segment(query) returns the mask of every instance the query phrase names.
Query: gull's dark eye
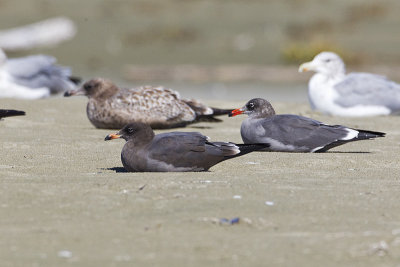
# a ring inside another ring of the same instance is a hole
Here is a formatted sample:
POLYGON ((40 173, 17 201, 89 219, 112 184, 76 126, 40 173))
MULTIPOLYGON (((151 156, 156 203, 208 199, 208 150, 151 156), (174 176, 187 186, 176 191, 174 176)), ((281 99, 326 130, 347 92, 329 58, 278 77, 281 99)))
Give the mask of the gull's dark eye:
POLYGON ((325 59, 325 62, 328 63, 332 60, 330 59, 325 59))
POLYGON ((91 84, 85 84, 84 87, 85 90, 88 91, 92 89, 93 87, 93 85, 91 84))
POLYGON ((253 110, 255 105, 253 102, 251 102, 247 104, 247 109, 249 110, 253 110))
POLYGON ((134 132, 133 128, 129 127, 129 129, 128 127, 126 131, 128 131, 126 132, 130 134, 134 132))

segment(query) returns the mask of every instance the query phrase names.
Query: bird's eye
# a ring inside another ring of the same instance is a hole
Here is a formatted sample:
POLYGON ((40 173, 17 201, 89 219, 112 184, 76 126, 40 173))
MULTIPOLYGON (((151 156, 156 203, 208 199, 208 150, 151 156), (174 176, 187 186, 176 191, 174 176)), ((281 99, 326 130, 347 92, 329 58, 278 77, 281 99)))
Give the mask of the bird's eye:
POLYGON ((325 62, 328 63, 332 60, 330 59, 325 59, 325 62))
POLYGON ((250 110, 254 109, 254 105, 255 106, 253 102, 251 102, 247 104, 247 109, 250 110))
POLYGON ((93 85, 91 84, 86 84, 85 86, 84 84, 84 89, 88 91, 89 90, 93 88, 93 85))
POLYGON ((127 132, 129 133, 133 133, 134 132, 133 128, 129 128, 131 127, 127 128, 127 132))

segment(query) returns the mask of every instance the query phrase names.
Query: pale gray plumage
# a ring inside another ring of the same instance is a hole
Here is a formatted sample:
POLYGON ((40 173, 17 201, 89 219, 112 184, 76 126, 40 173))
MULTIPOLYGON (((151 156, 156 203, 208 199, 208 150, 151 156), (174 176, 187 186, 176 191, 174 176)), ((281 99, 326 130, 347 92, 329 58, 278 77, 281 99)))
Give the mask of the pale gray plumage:
POLYGON ((249 115, 242 124, 241 129, 241 135, 244 143, 262 143, 267 142, 271 146, 265 149, 267 151, 297 152, 324 152, 331 148, 348 142, 385 136, 385 133, 354 129, 339 125, 328 125, 318 121, 302 116, 286 114, 280 115, 276 115, 272 106, 266 99, 256 98, 247 102, 245 106, 240 109, 232 110, 232 116, 238 115, 243 113, 249 115))
POLYGON ((400 112, 400 84, 394 82, 383 76, 367 73, 352 73, 346 74, 346 69, 343 60, 336 54, 332 52, 322 52, 314 57, 312 61, 303 64, 299 67, 299 71, 314 71, 316 72, 309 81, 309 91, 308 91, 310 103, 312 108, 331 115, 346 116, 363 116, 386 115, 400 112))
POLYGON ((388 79, 384 76, 367 73, 359 73, 355 72, 348 75, 340 82, 333 86, 339 95, 339 97, 334 101, 339 105, 345 107, 351 107, 359 104, 366 105, 378 105, 388 107, 391 111, 393 113, 400 111, 400 85, 388 79))
POLYGON ((172 132, 155 135, 150 126, 142 123, 132 123, 127 125, 116 134, 108 135, 104 140, 109 140, 117 138, 122 138, 127 141, 124 146, 121 153, 121 160, 125 169, 131 172, 176 172, 199 171, 206 171, 213 166, 222 161, 239 156, 267 147, 269 144, 239 145, 227 142, 209 142, 208 138, 200 133, 196 132, 172 132))
POLYGON ((56 60, 54 57, 45 55, 35 55, 26 57, 8 59, 4 67, 8 72, 16 84, 31 88, 49 88, 51 95, 69 90, 74 89, 79 80, 76 78, 71 78, 71 69, 67 67, 56 65, 56 60))

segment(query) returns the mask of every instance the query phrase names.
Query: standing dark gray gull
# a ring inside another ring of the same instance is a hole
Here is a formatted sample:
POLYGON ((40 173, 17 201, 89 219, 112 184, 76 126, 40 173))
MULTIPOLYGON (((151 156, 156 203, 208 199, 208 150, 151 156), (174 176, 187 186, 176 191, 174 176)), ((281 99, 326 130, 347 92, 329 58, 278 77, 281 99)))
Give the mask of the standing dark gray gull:
POLYGON ((110 81, 102 78, 97 78, 86 82, 80 89, 66 92, 64 96, 82 95, 86 95, 89 99, 87 106, 87 115, 91 123, 97 128, 120 129, 130 122, 140 122, 148 124, 154 129, 182 127, 195 122, 202 121, 220 122, 221 121, 213 116, 228 114, 233 109, 222 109, 212 108, 192 99, 191 100, 181 99, 178 92, 162 87, 145 86, 133 89, 123 89, 118 87, 110 81))
POLYGON ((206 171, 211 167, 225 160, 240 156, 270 146, 267 144, 236 144, 228 142, 209 142, 209 138, 198 132, 172 132, 155 135, 150 126, 142 123, 132 123, 127 125, 116 134, 111 134, 105 137, 105 141, 123 137, 126 141, 121 153, 121 159, 124 167, 127 171, 134 172, 177 172, 200 171, 206 171))
POLYGON ((372 139, 378 137, 384 137, 386 133, 364 130, 354 129, 339 125, 328 125, 318 121, 303 116, 284 114, 280 115, 276 115, 272 106, 266 99, 256 98, 249 101, 241 108, 233 110, 229 116, 235 116, 241 114, 246 114, 249 116, 243 122, 241 126, 241 135, 244 143, 269 143, 270 147, 264 150, 269 151, 294 152, 324 152, 332 148, 349 142, 368 139, 372 139))
POLYGON ((0 119, 7 117, 16 116, 20 116, 25 115, 25 112, 23 111, 16 110, 0 109, 0 119))
POLYGON ((20 58, 8 59, 2 50, 0 48, 0 97, 6 97, 28 99, 35 99, 47 97, 51 95, 67 91, 75 88, 80 81, 80 78, 71 77, 71 72, 70 68, 56 65, 56 59, 53 57, 45 55, 36 55, 20 58))
POLYGON ((369 73, 357 73, 357 72, 346 74, 345 65, 342 59, 336 54, 332 52, 322 52, 314 57, 313 61, 302 64, 299 68, 299 72, 306 71, 314 71, 316 72, 309 81, 309 100, 312 108, 327 114, 341 116, 367 116, 386 115, 396 113, 400 113, 400 85, 390 80, 383 76, 369 73))

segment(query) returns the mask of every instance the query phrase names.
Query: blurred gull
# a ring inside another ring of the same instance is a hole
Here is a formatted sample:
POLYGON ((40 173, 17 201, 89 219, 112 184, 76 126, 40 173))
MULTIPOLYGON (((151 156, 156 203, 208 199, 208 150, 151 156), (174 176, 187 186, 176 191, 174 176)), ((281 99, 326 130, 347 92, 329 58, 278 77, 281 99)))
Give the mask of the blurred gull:
POLYGON ((332 52, 322 52, 314 57, 313 61, 302 64, 299 68, 299 72, 308 71, 314 71, 317 73, 309 80, 309 100, 312 108, 327 114, 341 116, 367 116, 386 115, 400 112, 400 85, 390 80, 383 76, 369 73, 345 73, 345 65, 342 59, 336 54, 332 52))
POLYGON ((45 55, 36 55, 20 58, 10 59, 8 60, 4 52, 0 48, 0 98, 7 98, 34 99, 49 97, 52 94, 60 93, 69 90, 74 89, 79 82, 78 78, 71 77, 71 71, 69 68, 55 65, 56 59, 53 57, 45 55))
POLYGON ((73 21, 65 17, 55 17, 31 24, 10 29, 0 31, 0 47, 6 51, 27 50, 41 46, 54 46, 61 42, 68 40, 74 37, 76 33, 76 27, 73 21))

